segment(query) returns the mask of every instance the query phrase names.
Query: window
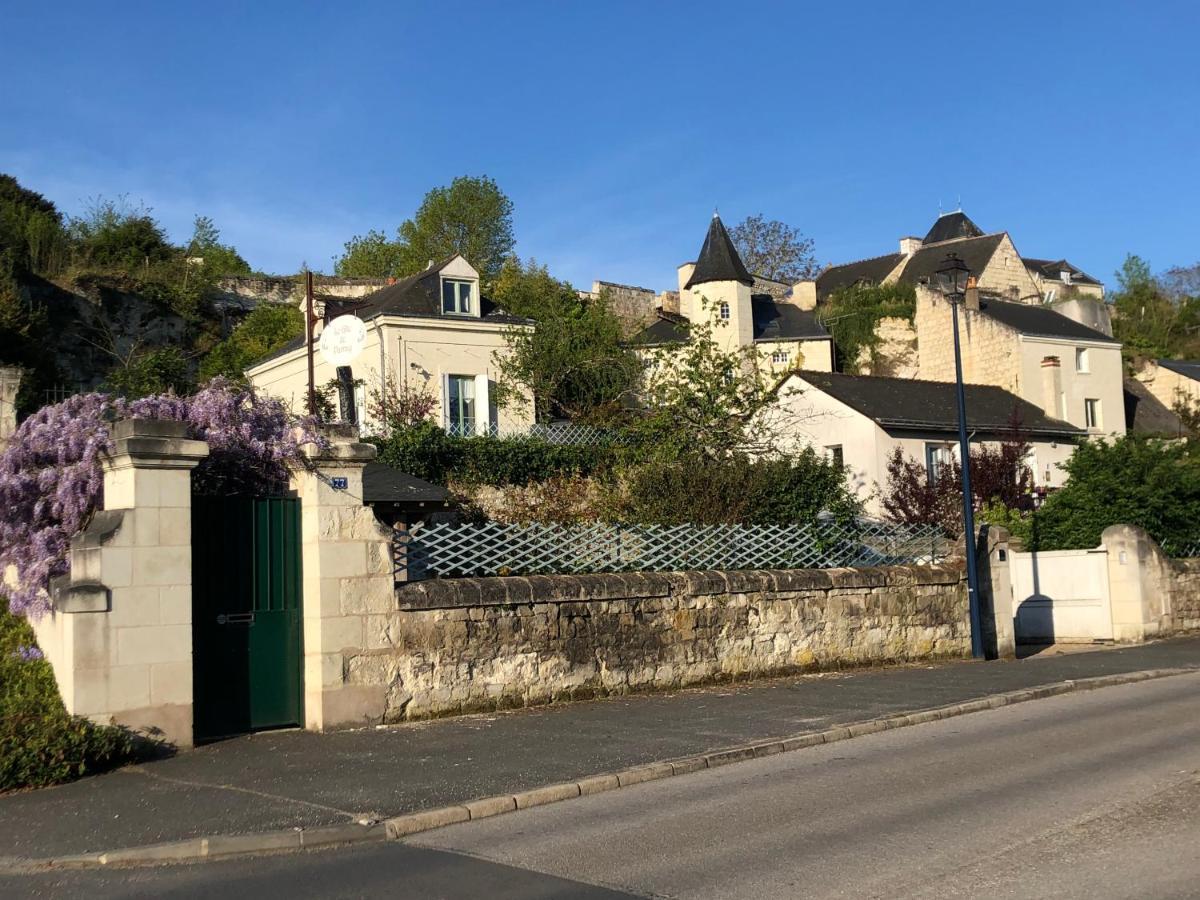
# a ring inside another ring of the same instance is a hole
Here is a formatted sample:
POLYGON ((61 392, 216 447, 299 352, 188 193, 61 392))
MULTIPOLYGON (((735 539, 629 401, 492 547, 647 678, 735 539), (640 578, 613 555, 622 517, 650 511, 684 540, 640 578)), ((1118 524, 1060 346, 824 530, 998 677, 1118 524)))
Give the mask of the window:
POLYGON ((1098 429, 1102 427, 1101 420, 1101 416, 1100 399, 1088 399, 1084 400, 1086 426, 1090 429, 1098 429))
POLYGON ((931 484, 936 483, 941 474, 942 470, 950 466, 953 461, 953 453, 952 446, 947 444, 926 444, 926 460, 927 474, 931 484))
POLYGON ((447 390, 446 403, 446 420, 447 430, 451 435, 467 437, 474 435, 476 418, 475 399, 475 376, 457 375, 448 375, 446 379, 447 390))
POLYGON ((1056 297, 1056 290, 1052 288, 1047 291, 1045 298, 1045 303, 1053 303, 1056 297))
POLYGON ((833 445, 826 448, 829 460, 839 468, 844 468, 844 454, 842 445, 833 445))
POLYGON ((1087 348, 1077 348, 1075 356, 1076 362, 1076 371, 1080 373, 1090 373, 1089 360, 1089 354, 1087 348))
POLYGON ((781 364, 786 365, 790 359, 790 352, 786 350, 777 350, 772 353, 771 360, 773 364, 781 364))
POLYGON ((731 317, 731 310, 729 302, 722 301, 719 306, 719 316, 722 321, 729 321, 731 317))
POLYGON ((473 282, 448 279, 444 279, 442 283, 442 308, 444 314, 472 314, 472 302, 473 282))

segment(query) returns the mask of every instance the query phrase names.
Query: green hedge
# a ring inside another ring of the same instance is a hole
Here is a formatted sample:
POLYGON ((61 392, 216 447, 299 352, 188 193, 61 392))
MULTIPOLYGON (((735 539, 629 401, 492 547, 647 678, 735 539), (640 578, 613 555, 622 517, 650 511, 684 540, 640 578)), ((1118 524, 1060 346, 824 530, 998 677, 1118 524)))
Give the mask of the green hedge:
POLYGON ((381 462, 423 479, 442 484, 451 478, 465 483, 495 485, 525 485, 563 475, 590 475, 620 458, 629 451, 619 447, 558 444, 532 438, 452 437, 439 427, 429 422, 408 428, 399 429, 387 438, 376 439, 381 462))
POLYGON ((129 761, 143 749, 143 742, 129 731, 118 727, 97 725, 83 718, 70 716, 63 706, 50 664, 41 657, 28 622, 8 612, 6 599, 0 596, 0 792, 21 788, 48 786, 114 767, 129 761))

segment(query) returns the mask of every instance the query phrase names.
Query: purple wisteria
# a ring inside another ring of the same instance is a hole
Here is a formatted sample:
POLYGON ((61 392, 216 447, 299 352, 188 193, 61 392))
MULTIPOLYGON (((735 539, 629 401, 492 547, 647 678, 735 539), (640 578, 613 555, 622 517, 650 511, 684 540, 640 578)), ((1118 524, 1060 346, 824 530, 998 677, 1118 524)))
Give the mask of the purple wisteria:
POLYGON ((114 451, 110 423, 121 417, 170 419, 188 423, 189 436, 209 442, 211 453, 193 473, 193 492, 211 494, 270 494, 287 483, 289 462, 300 459, 299 447, 306 442, 321 442, 311 420, 295 418, 282 403, 218 377, 191 396, 160 395, 129 401, 98 393, 76 396, 38 411, 23 422, 0 457, 0 574, 10 566, 16 569, 17 588, 6 588, 12 612, 37 616, 47 609, 49 579, 67 572, 70 538, 85 527, 93 512, 102 505, 102 460, 114 451))

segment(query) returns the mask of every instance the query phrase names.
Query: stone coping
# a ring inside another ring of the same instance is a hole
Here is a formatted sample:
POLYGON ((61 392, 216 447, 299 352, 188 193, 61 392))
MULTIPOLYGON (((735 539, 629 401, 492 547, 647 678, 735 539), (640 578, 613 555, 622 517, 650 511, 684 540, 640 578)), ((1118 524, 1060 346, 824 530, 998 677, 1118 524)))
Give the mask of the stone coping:
POLYGON ((397 584, 395 593, 399 610, 414 610, 525 604, 646 599, 676 595, 695 596, 753 593, 825 591, 833 589, 867 589, 894 586, 943 585, 959 583, 965 575, 962 562, 936 565, 794 570, 759 570, 624 573, 620 574, 507 576, 436 579, 397 584))

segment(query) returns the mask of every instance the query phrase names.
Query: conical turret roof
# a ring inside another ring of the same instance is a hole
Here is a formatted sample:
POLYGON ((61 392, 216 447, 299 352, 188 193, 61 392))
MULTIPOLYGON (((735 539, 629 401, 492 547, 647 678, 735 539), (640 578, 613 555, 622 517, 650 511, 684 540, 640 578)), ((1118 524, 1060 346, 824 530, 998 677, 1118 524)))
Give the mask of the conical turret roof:
POLYGON ((685 286, 685 290, 706 282, 734 281, 753 286, 754 280, 743 264, 719 216, 714 213, 705 240, 691 276, 685 286))

